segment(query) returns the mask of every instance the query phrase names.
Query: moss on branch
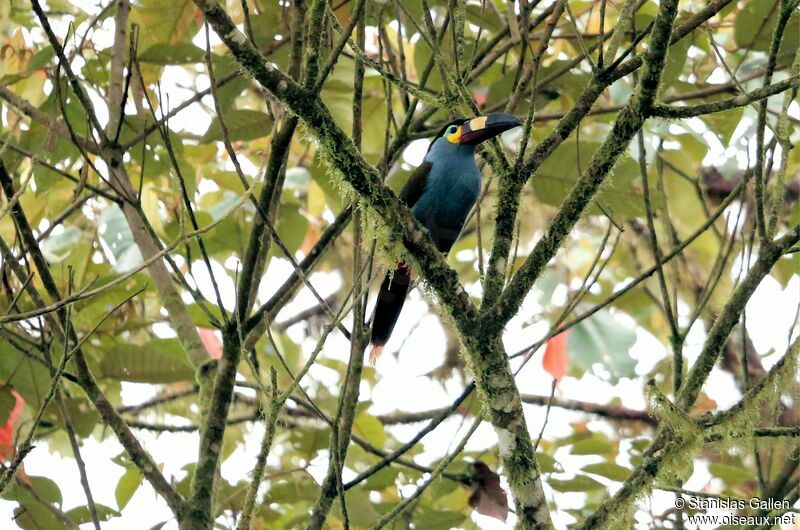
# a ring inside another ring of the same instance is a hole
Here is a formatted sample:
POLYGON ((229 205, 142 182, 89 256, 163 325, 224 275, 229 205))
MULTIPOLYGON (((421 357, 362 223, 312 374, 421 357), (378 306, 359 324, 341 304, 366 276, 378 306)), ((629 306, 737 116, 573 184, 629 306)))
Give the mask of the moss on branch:
MULTIPOLYGON (((672 25, 677 12, 677 0, 662 2, 653 26, 649 48, 644 60, 644 66, 640 80, 628 103, 620 112, 606 141, 593 155, 588 166, 563 203, 558 212, 549 224, 545 233, 513 278, 505 291, 484 322, 484 333, 491 335, 498 332, 514 315, 528 292, 575 225, 622 153, 648 117, 656 95, 672 33, 672 25)), ((593 92, 604 90, 605 83, 595 78, 579 100, 582 106, 591 106, 593 92)), ((558 125, 566 132, 574 124, 565 117, 558 125)), ((550 155, 546 148, 541 148, 542 160, 550 155)), ((575 113, 570 119, 580 120, 581 116, 575 113)), ((535 150, 534 155, 539 156, 535 150)))
POLYGON ((330 112, 315 94, 309 92, 268 63, 237 28, 221 6, 214 0, 195 0, 216 33, 221 37, 245 72, 249 74, 292 112, 303 119, 330 163, 341 173, 347 182, 384 220, 391 229, 394 238, 401 241, 420 266, 426 279, 449 310, 461 330, 469 330, 476 315, 475 310, 463 288, 458 281, 456 272, 449 267, 441 254, 430 242, 414 218, 393 192, 383 183, 377 171, 362 158, 352 140, 335 122, 330 112))

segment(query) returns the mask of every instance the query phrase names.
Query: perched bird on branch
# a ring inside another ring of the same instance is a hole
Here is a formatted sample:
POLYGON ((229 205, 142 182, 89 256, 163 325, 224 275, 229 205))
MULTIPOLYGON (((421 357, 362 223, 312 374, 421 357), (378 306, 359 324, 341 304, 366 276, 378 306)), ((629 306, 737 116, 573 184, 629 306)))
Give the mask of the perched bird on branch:
MULTIPOLYGON (((399 195, 400 199, 411 209, 413 215, 427 231, 430 238, 440 251, 447 254, 459 236, 469 213, 479 196, 481 175, 474 157, 475 146, 521 124, 520 119, 504 113, 489 113, 488 115, 470 119, 465 118, 454 120, 441 129, 431 143, 423 162, 413 173, 399 195)), ((380 355, 396 324, 412 281, 411 266, 402 262, 397 264, 394 270, 388 272, 381 285, 372 319, 370 363, 374 364, 380 355)))

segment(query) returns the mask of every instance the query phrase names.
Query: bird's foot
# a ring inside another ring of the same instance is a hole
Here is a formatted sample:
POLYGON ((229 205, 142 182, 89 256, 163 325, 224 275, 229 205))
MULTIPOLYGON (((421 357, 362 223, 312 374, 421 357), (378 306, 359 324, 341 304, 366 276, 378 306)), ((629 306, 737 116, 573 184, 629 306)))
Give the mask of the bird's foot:
POLYGON ((375 366, 377 362, 383 351, 384 346, 373 342, 371 345, 371 349, 369 353, 369 362, 371 366, 375 366))

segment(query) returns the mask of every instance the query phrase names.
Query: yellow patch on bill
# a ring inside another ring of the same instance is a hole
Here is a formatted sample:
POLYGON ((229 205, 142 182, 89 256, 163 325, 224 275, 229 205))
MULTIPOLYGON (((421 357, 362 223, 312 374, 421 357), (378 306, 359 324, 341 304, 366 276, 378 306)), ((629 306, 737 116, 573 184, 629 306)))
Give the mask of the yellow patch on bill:
POLYGON ((486 124, 487 116, 480 116, 482 117, 473 118, 469 123, 469 130, 474 131, 479 130, 484 128, 486 124))

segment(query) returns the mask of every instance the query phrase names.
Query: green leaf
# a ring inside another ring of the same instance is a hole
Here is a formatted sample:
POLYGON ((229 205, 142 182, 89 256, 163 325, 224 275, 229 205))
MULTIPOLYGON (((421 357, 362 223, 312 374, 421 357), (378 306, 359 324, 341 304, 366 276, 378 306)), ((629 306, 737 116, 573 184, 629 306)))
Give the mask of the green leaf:
POLYGON ((58 263, 66 259, 76 244, 81 238, 83 234, 78 227, 70 226, 65 229, 56 235, 51 235, 41 242, 40 247, 44 256, 49 263, 58 263))
POLYGON ((267 9, 263 9, 261 12, 250 17, 254 40, 260 49, 274 43, 276 34, 289 34, 291 30, 288 26, 288 22, 291 18, 288 7, 276 2, 267 9))
POLYGON ((57 484, 49 478, 33 476, 29 476, 31 489, 37 493, 35 498, 28 489, 12 482, 10 486, 4 491, 4 498, 17 501, 20 507, 14 510, 14 523, 20 528, 27 530, 59 530, 66 527, 61 521, 56 518, 44 503, 50 503, 61 506, 62 496, 57 484))
POLYGON ((687 36, 669 47, 666 55, 664 68, 661 75, 662 82, 660 88, 662 92, 674 82, 677 80, 684 69, 687 57, 687 52, 692 43, 691 37, 687 36))
POLYGON ((583 467, 582 471, 598 475, 620 482, 626 479, 632 470, 612 462, 603 462, 588 465, 583 467))
MULTIPOLYGON (((748 0, 736 16, 734 27, 734 38, 739 47, 765 52, 769 50, 774 29, 776 25, 780 8, 780 3, 774 0, 748 0)), ((780 45, 778 54, 779 60, 788 59, 794 56, 795 51, 800 43, 800 33, 797 29, 798 25, 798 12, 794 11, 789 20, 780 45)))
POLYGON ((572 445, 571 449, 571 453, 577 455, 603 455, 613 453, 615 449, 615 445, 604 439, 597 437, 593 437, 587 439, 581 440, 572 445))
POLYGON ((327 448, 330 438, 330 429, 314 429, 304 430, 292 429, 290 436, 290 442, 293 448, 299 453, 306 456, 311 457, 315 456, 318 451, 327 448))
POLYGON ((126 471, 120 479, 115 490, 115 497, 119 510, 123 510, 129 502, 141 484, 143 479, 141 472, 135 467, 131 465, 127 469, 126 471))
MULTIPOLYGON (((104 291, 99 295, 77 303, 73 312, 73 324, 79 328, 86 328, 94 326, 111 311, 129 297, 131 293, 139 290, 146 286, 149 279, 144 274, 133 276, 114 288, 104 291)), ((91 287, 100 288, 115 279, 115 275, 107 275, 96 280, 91 287)), ((113 323, 115 319, 111 318, 109 324, 113 323)))
MULTIPOLYGON (((377 83, 380 79, 374 76, 370 76, 365 79, 365 96, 362 103, 362 121, 363 129, 362 151, 369 162, 375 162, 383 153, 384 138, 387 120, 387 103, 382 94, 381 85, 377 83), (380 97, 370 95, 380 93, 380 97)), ((339 58, 336 68, 326 82, 321 93, 321 97, 330 110, 334 119, 343 130, 348 131, 352 130, 353 123, 352 100, 352 92, 354 69, 354 60, 343 56, 339 58)))
POLYGON ((17 399, 12 393, 12 389, 7 386, 2 386, 0 389, 0 425, 5 424, 8 420, 10 414, 16 404, 17 399))
POLYGON ((467 21, 482 28, 485 31, 497 32, 503 29, 504 25, 497 11, 488 7, 477 4, 467 4, 466 9, 466 17, 467 21))
POLYGON ((546 453, 540 451, 536 453, 536 460, 541 472, 544 473, 562 472, 563 471, 560 464, 550 455, 546 453))
POLYGON ((36 70, 44 68, 49 65, 55 54, 53 48, 49 47, 45 47, 35 53, 28 62, 27 67, 28 74, 36 70))
POLYGON ((716 134, 724 146, 728 145, 735 131, 739 124, 744 113, 744 107, 727 110, 723 112, 709 114, 701 117, 702 121, 707 125, 710 130, 716 134))
POLYGON ((554 489, 561 492, 584 492, 602 489, 606 488, 603 484, 585 475, 578 475, 570 480, 560 480, 551 478, 546 482, 554 489))
MULTIPOLYGON (((533 179, 533 186, 537 196, 542 202, 559 207, 577 182, 581 172, 586 170, 593 155, 602 145, 598 142, 583 141, 579 144, 569 139, 561 144, 540 167, 533 179)), ((587 208, 587 212, 595 215, 604 213, 597 205, 598 203, 610 214, 643 216, 644 212, 640 170, 637 163, 627 154, 622 154, 597 194, 593 203, 587 208)), ((651 185, 651 198, 657 209, 663 202, 663 196, 651 185)))
POLYGON ((63 501, 62 495, 56 482, 46 477, 29 477, 31 485, 39 495, 43 499, 52 503, 61 504, 63 501))
POLYGON ((753 481, 755 479, 752 473, 740 467, 721 463, 713 463, 709 465, 709 472, 716 477, 722 479, 727 485, 735 485, 744 484, 753 481))
MULTIPOLYGON (((91 514, 88 506, 81 506, 66 512, 66 515, 73 521, 78 524, 90 523, 92 520, 91 514)), ((117 511, 107 506, 95 503, 95 507, 99 522, 100 521, 106 521, 114 517, 119 517, 121 514, 117 511)))
POLYGON ((366 412, 357 415, 354 422, 353 429, 354 433, 376 446, 381 447, 385 444, 386 438, 383 426, 379 420, 374 416, 366 412))
POLYGON ((36 194, 41 195, 47 192, 54 185, 62 179, 66 178, 57 172, 41 164, 36 164, 34 167, 34 178, 36 185, 36 194))
MULTIPOLYGON (((19 393, 25 399, 26 403, 40 403, 50 386, 50 377, 48 369, 37 362, 33 361, 20 352, 9 343, 4 341, 0 341, 0 379, 19 393)), ((58 362, 58 357, 53 362, 58 362)))
MULTIPOLYGON (((800 252, 794 252, 785 256, 777 262, 772 271, 772 275, 778 280, 783 288, 786 288, 789 282, 800 269, 800 252)), ((795 223, 798 221, 793 221, 791 222, 795 223)))
POLYGON ((244 189, 240 179, 235 171, 227 171, 215 169, 206 169, 203 174, 203 178, 211 180, 224 190, 232 192, 239 195, 244 189))
POLYGON ((99 224, 99 233, 106 246, 110 249, 115 260, 113 268, 116 272, 123 273, 132 270, 141 264, 142 258, 140 251, 134 242, 132 233, 120 208, 114 204, 107 207, 102 211, 99 224))
MULTIPOLYGON (((326 161, 318 154, 314 159, 309 168, 313 180, 323 191, 330 206, 334 206, 338 210, 342 208, 342 201, 340 192, 337 181, 332 177, 332 173, 326 161)), ((394 191, 400 192, 399 188, 394 191)), ((395 181, 392 178, 390 182, 395 181)))
POLYGON ((103 85, 108 83, 109 79, 108 61, 105 57, 112 52, 110 48, 102 52, 104 52, 102 60, 96 58, 88 60, 82 70, 87 79, 94 85, 103 85))
POLYGON ((308 227, 308 220, 302 212, 303 208, 287 191, 282 196, 286 199, 282 202, 278 217, 276 228, 279 236, 288 249, 293 252, 299 248, 305 237, 308 227))
POLYGON ((194 371, 179 340, 175 339, 155 339, 144 345, 126 344, 118 344, 111 348, 105 355, 100 364, 100 372, 103 377, 127 381, 149 383, 165 383, 194 380, 194 371))
MULTIPOLYGON (((224 82, 220 81, 217 92, 217 100, 224 113, 231 108, 236 99, 251 82, 247 76, 241 75, 234 75, 234 77, 228 81, 224 82)), ((231 56, 227 55, 218 56, 214 55, 212 58, 215 76, 220 80, 235 72, 238 74, 240 66, 231 56)), ((272 55, 270 59, 276 59, 272 55)))
MULTIPOLYGON (((223 115, 224 122, 227 129, 230 141, 243 141, 250 140, 266 136, 270 133, 272 125, 272 121, 268 114, 259 111, 248 109, 236 109, 225 112, 223 115)), ((223 133, 221 125, 218 118, 215 118, 199 142, 206 143, 214 141, 219 141, 223 139, 223 133)))
POLYGON ((137 23, 140 28, 140 45, 144 48, 155 44, 164 42, 170 45, 175 45, 186 38, 195 34, 199 26, 200 18, 195 16, 198 9, 192 0, 140 0, 132 6, 130 18, 132 23, 137 23))
POLYGON ((424 506, 420 506, 414 513, 414 526, 415 530, 439 530, 447 528, 457 528, 466 519, 466 515, 462 512, 437 510, 424 506))
POLYGON ((273 483, 267 493, 266 498, 267 502, 284 503, 293 503, 304 500, 307 501, 312 501, 316 499, 318 487, 313 481, 307 478, 292 480, 273 483))
MULTIPOLYGON (((199 327, 212 328, 214 327, 214 323, 210 319, 204 310, 203 311, 197 303, 193 303, 187 306, 187 310, 194 324, 199 327)), ((207 304, 206 307, 207 311, 217 319, 217 322, 221 322, 224 320, 218 306, 207 304)))
POLYGON ((365 489, 379 491, 395 484, 399 471, 398 467, 392 466, 386 466, 369 477, 363 484, 365 489))
POLYGON ((146 50, 138 57, 141 62, 161 65, 176 64, 184 64, 195 63, 203 61, 205 57, 205 52, 193 44, 186 42, 181 42, 173 45, 165 43, 159 43, 154 45, 146 50))
MULTIPOLYGON (((363 528, 371 528, 377 523, 381 515, 376 511, 375 506, 370 500, 368 490, 361 488, 353 488, 345 493, 348 515, 351 523, 354 527, 363 528)), ((335 503, 335 512, 338 517, 341 517, 340 502, 335 503)))
MULTIPOLYGON (((64 399, 66 404, 69 416, 76 434, 82 438, 88 437, 94 429, 100 419, 100 414, 92 405, 90 401, 84 397, 72 397, 64 399)), ((63 425, 63 418, 61 417, 57 407, 53 403, 54 414, 57 419, 58 423, 63 425)))
POLYGON ((151 183, 147 183, 142 187, 141 198, 141 207, 144 214, 156 233, 163 237, 164 234, 164 225, 160 213, 160 205, 158 189, 151 183))
POLYGON ((618 323, 608 311, 601 310, 590 318, 581 322, 571 329, 567 342, 567 349, 570 360, 570 372, 579 375, 588 370, 592 370, 598 375, 615 384, 621 377, 635 377, 636 361, 630 356, 629 351, 637 339, 635 330, 618 323))
POLYGON ((637 28, 643 28, 655 18, 658 12, 658 5, 652 0, 647 0, 636 12, 634 19, 635 24, 633 25, 637 28))

